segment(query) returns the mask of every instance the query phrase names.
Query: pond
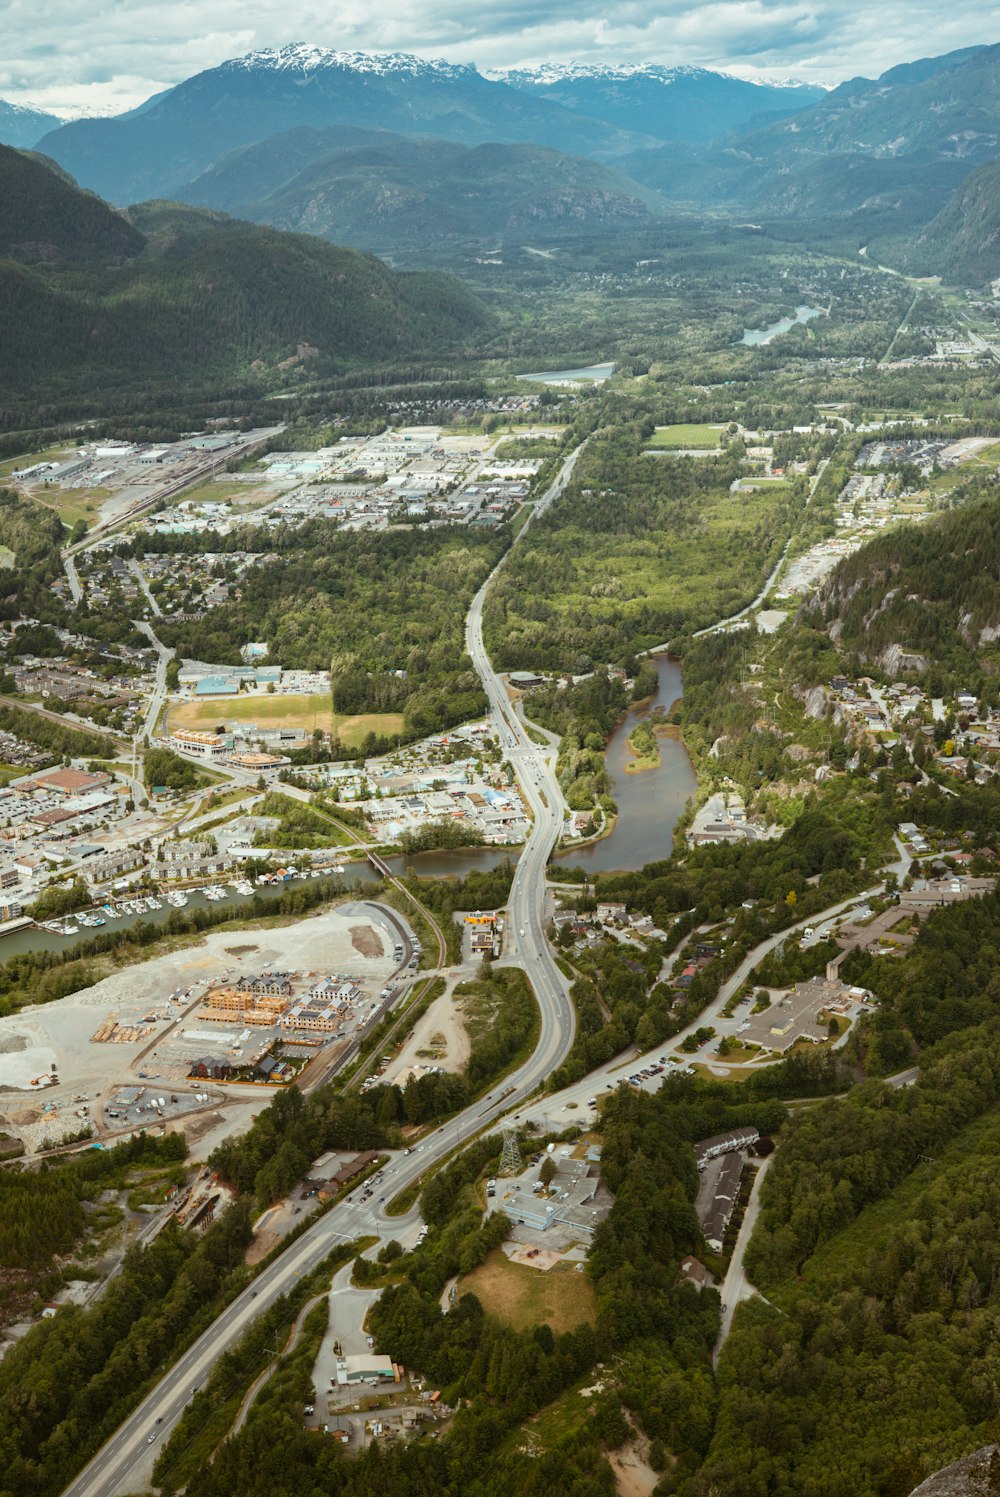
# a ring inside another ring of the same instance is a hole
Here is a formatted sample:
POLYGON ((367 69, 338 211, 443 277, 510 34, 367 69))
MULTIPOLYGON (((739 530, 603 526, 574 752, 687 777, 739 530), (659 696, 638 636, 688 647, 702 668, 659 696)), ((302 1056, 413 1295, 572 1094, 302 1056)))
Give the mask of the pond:
POLYGON ((556 862, 581 867, 589 872, 630 870, 670 856, 674 828, 697 784, 696 774, 681 739, 659 736, 661 760, 659 768, 629 773, 625 767, 634 760, 627 738, 637 724, 657 706, 667 709, 683 695, 680 662, 662 654, 652 658, 660 681, 655 698, 629 712, 608 743, 605 762, 612 781, 612 794, 618 806, 618 820, 611 835, 583 849, 565 851, 556 862))

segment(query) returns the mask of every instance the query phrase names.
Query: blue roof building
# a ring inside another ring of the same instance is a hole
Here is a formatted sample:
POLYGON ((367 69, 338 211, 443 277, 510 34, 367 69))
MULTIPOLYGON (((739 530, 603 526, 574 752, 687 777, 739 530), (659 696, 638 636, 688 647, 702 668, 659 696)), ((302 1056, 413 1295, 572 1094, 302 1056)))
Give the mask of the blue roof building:
POLYGON ((195 695, 199 697, 222 696, 229 696, 239 694, 239 681, 232 676, 207 676, 200 679, 195 686, 195 695))

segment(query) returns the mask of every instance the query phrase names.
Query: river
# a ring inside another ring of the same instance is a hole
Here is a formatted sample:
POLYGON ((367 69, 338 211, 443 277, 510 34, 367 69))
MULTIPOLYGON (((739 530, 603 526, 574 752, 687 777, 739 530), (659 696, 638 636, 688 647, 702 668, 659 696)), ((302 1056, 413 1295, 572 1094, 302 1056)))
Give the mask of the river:
POLYGON ((763 329, 745 329, 741 341, 743 345, 761 346, 767 344, 774 338, 791 330, 795 325, 805 323, 818 316, 827 315, 825 309, 802 305, 797 307, 793 317, 785 317, 763 329))
MULTIPOLYGON (((172 906, 162 900, 162 909, 125 915, 118 919, 107 918, 105 925, 97 928, 81 928, 76 936, 64 936, 28 925, 0 937, 0 962, 31 951, 69 951, 99 936, 125 930, 139 923, 164 924, 173 912, 172 906)), ((425 877, 463 876, 471 871, 491 869, 507 857, 516 861, 520 848, 494 848, 434 851, 406 856, 394 855, 385 860, 391 872, 400 877, 409 869, 425 877)), ((379 883, 378 876, 366 861, 345 864, 344 874, 330 877, 331 892, 338 893, 357 889, 363 894, 364 886, 379 883)), ((227 909, 234 905, 250 905, 250 899, 235 893, 227 883, 225 900, 208 901, 201 892, 191 891, 182 915, 198 908, 227 909)), ((299 880, 278 886, 255 886, 254 894, 265 900, 277 900, 284 891, 302 886, 299 880)), ((118 906, 128 895, 114 897, 108 902, 118 906)), ((233 870, 232 878, 238 877, 238 870, 233 870)))
POLYGON ((660 680, 654 699, 629 712, 607 743, 606 762, 619 815, 611 835, 585 848, 563 852, 555 861, 568 866, 579 866, 590 872, 630 870, 670 856, 674 828, 697 784, 695 772, 682 741, 664 736, 659 738, 661 761, 658 768, 629 774, 625 766, 634 760, 627 739, 638 722, 657 706, 668 708, 682 695, 681 667, 675 659, 662 655, 652 658, 660 680))
POLYGON ((520 374, 516 377, 527 381, 558 385, 564 383, 589 381, 597 383, 607 381, 614 371, 614 362, 609 362, 581 368, 520 374))

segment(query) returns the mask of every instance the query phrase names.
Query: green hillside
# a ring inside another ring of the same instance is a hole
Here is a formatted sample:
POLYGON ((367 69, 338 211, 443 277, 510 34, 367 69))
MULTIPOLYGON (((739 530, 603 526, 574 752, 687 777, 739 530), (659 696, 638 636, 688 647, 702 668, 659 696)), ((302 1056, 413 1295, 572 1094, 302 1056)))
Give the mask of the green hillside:
POLYGON ((82 192, 59 168, 43 159, 0 145, 0 200, 4 204, 0 222, 0 257, 33 262, 70 263, 89 261, 112 262, 140 254, 144 240, 125 218, 93 194, 82 192))
POLYGON ((528 236, 535 239, 651 225, 663 212, 656 194, 596 162, 533 145, 485 144, 472 148, 441 140, 414 140, 391 134, 370 137, 366 144, 341 143, 339 131, 292 131, 236 152, 179 193, 185 200, 226 210, 288 230, 303 230, 354 246, 381 247, 412 243, 415 234, 425 240, 459 239, 492 242, 528 236))
POLYGON ((990 162, 971 173, 925 230, 911 242, 895 243, 887 252, 893 256, 892 263, 900 263, 906 267, 939 274, 947 281, 981 285, 1000 275, 1000 162, 990 162))
POLYGON ((0 389, 23 396, 97 391, 241 377, 267 388, 296 378, 295 369, 334 370, 364 362, 416 358, 456 348, 488 320, 483 306, 461 283, 443 275, 396 275, 379 260, 308 237, 281 233, 175 205, 154 204, 138 207, 126 223, 96 198, 69 185, 39 160, 0 150, 0 164, 19 185, 16 231, 19 242, 39 242, 59 228, 64 257, 51 263, 29 265, 0 260, 0 312, 5 334, 0 389), (127 246, 131 258, 115 264, 109 247, 127 246))
POLYGON ((997 575, 997 559, 1000 555, 1000 505, 995 498, 963 507, 923 526, 902 526, 872 541, 839 564, 804 613, 811 622, 819 622, 835 636, 841 649, 873 663, 894 643, 925 656, 935 669, 966 676, 969 686, 996 653, 991 633, 1000 623, 1000 582, 997 575))

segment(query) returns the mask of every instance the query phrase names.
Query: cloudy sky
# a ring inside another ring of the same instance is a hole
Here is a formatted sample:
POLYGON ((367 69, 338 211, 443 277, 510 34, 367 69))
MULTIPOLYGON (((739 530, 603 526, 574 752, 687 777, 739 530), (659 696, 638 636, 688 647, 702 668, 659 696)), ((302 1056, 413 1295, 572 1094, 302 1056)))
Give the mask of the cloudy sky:
POLYGON ((255 48, 299 41, 366 51, 405 50, 491 68, 556 60, 685 63, 714 67, 749 77, 793 77, 833 84, 859 74, 873 77, 893 64, 974 44, 1000 41, 1000 15, 993 0, 885 0, 863 6, 851 0, 548 0, 380 0, 241 0, 99 0, 95 7, 71 0, 0 0, 4 46, 0 67, 0 97, 65 115, 119 112, 186 77, 255 48))

